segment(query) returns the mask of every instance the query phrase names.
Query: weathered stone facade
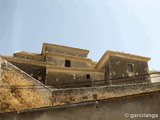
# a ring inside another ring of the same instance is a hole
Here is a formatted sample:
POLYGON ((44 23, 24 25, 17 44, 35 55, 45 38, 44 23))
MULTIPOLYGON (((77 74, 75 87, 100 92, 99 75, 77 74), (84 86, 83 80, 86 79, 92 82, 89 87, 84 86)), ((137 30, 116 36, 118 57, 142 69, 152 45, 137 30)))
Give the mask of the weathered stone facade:
POLYGON ((71 104, 63 104, 59 106, 55 106, 42 108, 33 109, 17 111, 12 112, 8 113, 4 113, 0 115, 0 118, 4 120, 13 120, 13 118, 17 120, 22 120, 20 119, 29 120, 50 120, 54 119, 59 120, 57 119, 64 120, 70 119, 75 120, 110 120, 128 120, 132 119, 137 120, 149 120, 154 119, 159 120, 160 110, 159 112, 160 96, 160 90, 159 92, 160 84, 158 83, 150 83, 146 84, 140 84, 130 85, 101 87, 91 88, 79 88, 75 89, 61 90, 53 91, 54 95, 52 96, 55 98, 54 101, 61 102, 67 102, 71 104), (131 114, 151 114, 154 116, 147 117, 143 116, 139 117, 134 116, 131 114), (70 103, 72 99, 76 102, 74 103, 70 103), (155 114, 159 114, 156 118, 155 114), (98 95, 96 99, 96 94, 98 95), (130 116, 125 116, 125 115, 129 115, 130 116))
POLYGON ((105 69, 105 77, 106 83, 111 84, 124 84, 137 83, 150 82, 148 70, 148 64, 147 62, 151 59, 149 58, 135 55, 119 52, 111 51, 107 51, 102 57, 95 67, 97 69, 105 69))
MULTIPOLYGON (((57 88, 72 87, 89 87, 94 86, 98 83, 94 83, 93 81, 98 81, 105 80, 104 79, 104 70, 89 69, 75 68, 65 67, 67 68, 59 67, 47 66, 46 71, 47 71, 45 84, 47 85, 51 85, 57 88)), ((103 85, 104 83, 104 81, 103 81, 103 85)))
POLYGON ((32 77, 20 69, 0 57, 0 113, 2 112, 6 112, 18 110, 33 108, 41 107, 52 106, 52 89, 51 89, 32 77), (37 102, 38 99, 38 104, 37 102))
MULTIPOLYGON (((107 86, 107 81, 111 76, 111 83, 108 85, 112 84, 112 80, 116 79, 122 76, 127 78, 134 77, 140 75, 148 74, 148 70, 147 61, 150 59, 148 58, 138 56, 138 58, 133 55, 123 56, 118 56, 115 54, 103 58, 97 63, 91 61, 91 66, 93 66, 89 68, 77 67, 72 67, 72 61, 65 63, 65 61, 62 62, 64 66, 56 66, 52 60, 48 61, 44 61, 40 58, 32 59, 32 57, 28 59, 28 58, 22 55, 20 57, 16 56, 6 56, 2 55, 7 61, 0 59, 0 68, 0 79, 3 75, 7 78, 8 72, 12 72, 13 77, 16 78, 21 77, 23 81, 28 82, 27 87, 35 87, 32 91, 35 93, 32 98, 37 97, 40 98, 35 100, 36 104, 38 108, 31 106, 29 110, 17 110, 13 112, 0 114, 0 119, 8 120, 13 119, 20 120, 18 119, 34 120, 69 119, 82 119, 86 120, 109 119, 121 119, 119 120, 129 119, 124 117, 125 113, 134 113, 138 111, 138 113, 142 113, 142 112, 159 114, 157 106, 159 105, 160 89, 160 83, 139 83, 139 80, 131 82, 124 79, 129 83, 135 83, 133 84, 123 85, 119 85, 107 86), (55 88, 68 88, 66 89, 50 89, 49 87, 51 84, 55 88), (44 99, 48 104, 40 103, 39 101, 44 99), (105 75, 109 72, 110 73, 108 77, 105 75), (133 65, 133 66, 128 68, 128 65, 133 65), (46 88, 44 84, 49 85, 46 88), (95 69, 91 68, 95 65, 95 69), (108 72, 106 72, 107 68, 108 65, 108 72), (104 66, 103 70, 100 69, 104 66), (77 87, 75 88, 69 88, 71 87, 77 87), (40 106, 37 105, 39 103, 40 106), (11 62, 12 64, 8 63, 11 62), (36 79, 32 78, 35 77, 36 79), (45 84, 40 83, 42 82, 45 84)), ((32 97, 22 92, 22 96, 32 97)), ((145 79, 143 82, 150 82, 145 79)), ((43 54, 39 55, 43 57, 43 54)), ((20 83, 15 85, 21 85, 20 83)), ((17 94, 14 91, 13 94, 17 94)), ((30 53, 24 53, 27 54, 32 54, 30 53)))
POLYGON ((42 47, 42 54, 49 53, 47 52, 51 52, 59 54, 64 54, 73 56, 82 57, 86 58, 89 52, 89 50, 87 50, 76 48, 70 47, 59 45, 52 44, 46 43, 44 43, 42 47))
POLYGON ((53 62, 55 66, 64 67, 66 67, 65 64, 66 61, 70 61, 70 67, 79 68, 91 68, 91 64, 92 60, 90 59, 79 57, 62 54, 58 54, 54 53, 49 52, 51 53, 47 53, 45 54, 46 58, 46 62, 53 62))
POLYGON ((46 71, 46 65, 53 65, 53 63, 48 63, 40 61, 38 61, 27 59, 17 57, 7 56, 0 56, 2 57, 11 63, 25 72, 36 79, 43 83, 45 83, 46 71))
POLYGON ((87 57, 89 50, 87 50, 76 48, 59 45, 44 43, 43 45, 41 54, 26 52, 22 51, 14 53, 13 56, 0 55, 4 58, 10 62, 36 79, 47 85, 52 85, 57 88, 78 87, 86 87, 102 85, 123 84, 137 83, 144 82, 151 82, 147 79, 148 75, 148 66, 147 62, 151 59, 149 58, 135 55, 119 52, 111 51, 107 51, 101 58, 98 63, 93 61, 87 57), (62 85, 56 85, 58 84, 64 84, 62 85))

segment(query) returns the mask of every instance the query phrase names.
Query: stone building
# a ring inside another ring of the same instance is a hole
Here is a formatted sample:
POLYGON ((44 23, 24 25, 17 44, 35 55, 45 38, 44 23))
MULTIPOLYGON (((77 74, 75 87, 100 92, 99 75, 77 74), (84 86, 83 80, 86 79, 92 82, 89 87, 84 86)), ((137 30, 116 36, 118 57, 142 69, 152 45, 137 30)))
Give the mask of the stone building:
POLYGON ((98 63, 93 61, 87 57, 89 50, 87 50, 76 48, 65 46, 46 43, 43 43, 41 54, 26 52, 22 51, 14 53, 13 56, 4 55, 0 55, 14 65, 30 75, 44 84, 58 88, 73 87, 85 87, 102 85, 121 84, 141 82, 149 82, 148 75, 148 66, 147 62, 151 59, 149 58, 135 55, 124 53, 112 51, 107 51, 101 58, 98 63), (120 80, 115 80, 120 78, 124 78, 120 80), (131 80, 134 78, 135 80, 131 80), (138 75, 138 80, 137 78, 138 75))
POLYGON ((95 69, 105 69, 105 79, 106 83, 111 84, 124 84, 131 83, 150 82, 149 75, 148 70, 149 72, 148 66, 148 62, 150 59, 151 58, 135 55, 121 52, 111 51, 106 51, 102 57, 97 64, 96 63, 95 69))

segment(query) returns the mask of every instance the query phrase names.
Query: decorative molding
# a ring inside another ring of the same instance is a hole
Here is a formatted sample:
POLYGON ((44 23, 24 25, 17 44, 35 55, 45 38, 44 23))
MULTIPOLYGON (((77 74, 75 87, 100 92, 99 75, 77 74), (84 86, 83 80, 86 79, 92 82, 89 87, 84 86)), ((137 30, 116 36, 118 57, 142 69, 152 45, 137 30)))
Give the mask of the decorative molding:
POLYGON ((104 73, 106 71, 103 69, 91 69, 87 68, 89 69, 85 68, 87 69, 83 68, 78 68, 68 67, 64 67, 52 66, 48 66, 48 64, 46 67, 46 71, 51 70, 49 71, 60 70, 74 71, 83 71, 96 72, 100 72, 104 73))

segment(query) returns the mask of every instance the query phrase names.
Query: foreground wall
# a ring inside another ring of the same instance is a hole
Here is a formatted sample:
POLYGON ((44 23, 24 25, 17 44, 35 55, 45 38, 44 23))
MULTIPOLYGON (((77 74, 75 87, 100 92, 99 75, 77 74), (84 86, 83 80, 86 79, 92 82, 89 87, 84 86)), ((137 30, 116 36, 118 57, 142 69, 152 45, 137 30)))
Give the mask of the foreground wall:
POLYGON ((89 102, 64 106, 59 106, 55 107, 35 109, 23 111, 18 111, 19 113, 16 112, 12 113, 0 114, 0 120, 133 120, 152 120, 150 119, 159 120, 160 118, 160 111, 159 107, 160 103, 160 92, 153 92, 155 93, 143 94, 141 96, 125 97, 117 99, 111 99, 107 101, 89 102), (139 114, 140 117, 135 117, 138 116, 134 114, 139 114))
POLYGON ((160 89, 160 83, 148 83, 142 84, 138 83, 140 84, 130 84, 126 85, 110 86, 102 86, 96 87, 82 88, 78 88, 55 90, 53 92, 53 103, 56 105, 61 103, 62 104, 71 103, 75 103, 87 101, 98 100, 114 98, 126 96, 140 94, 150 92, 159 91, 160 89))
POLYGON ((46 86, 23 71, 13 65, 0 57, 0 99, 0 112, 12 111, 24 109, 34 108, 47 106, 51 106, 52 104, 52 98, 51 100, 52 94, 52 90, 46 86))

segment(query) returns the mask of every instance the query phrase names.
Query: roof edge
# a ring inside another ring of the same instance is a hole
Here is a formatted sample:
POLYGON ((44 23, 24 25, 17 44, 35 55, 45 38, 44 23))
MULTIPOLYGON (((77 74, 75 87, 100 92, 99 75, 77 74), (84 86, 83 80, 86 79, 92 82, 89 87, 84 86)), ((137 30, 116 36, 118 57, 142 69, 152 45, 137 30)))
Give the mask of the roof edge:
POLYGON ((79 51, 83 52, 88 54, 89 52, 89 50, 83 49, 72 47, 61 45, 54 44, 48 43, 43 43, 42 48, 42 52, 40 53, 44 53, 45 45, 56 46, 56 47, 60 47, 63 48, 61 47, 65 48, 79 51))

